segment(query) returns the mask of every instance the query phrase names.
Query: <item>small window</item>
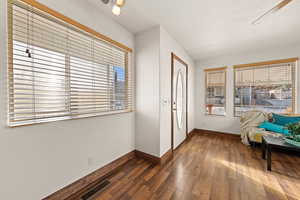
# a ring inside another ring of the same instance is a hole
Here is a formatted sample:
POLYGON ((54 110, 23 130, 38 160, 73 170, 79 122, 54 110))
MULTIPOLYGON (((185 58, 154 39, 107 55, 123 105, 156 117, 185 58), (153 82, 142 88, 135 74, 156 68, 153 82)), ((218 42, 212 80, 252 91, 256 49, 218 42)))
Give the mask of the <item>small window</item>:
POLYGON ((213 69, 209 69, 205 70, 205 74, 206 78, 205 77, 206 82, 205 87, 206 85, 205 106, 206 114, 209 115, 217 115, 224 116, 226 113, 225 104, 226 106, 226 68, 217 68, 213 69))
POLYGON ((234 86, 234 116, 240 116, 243 112, 251 110, 257 110, 276 113, 294 113, 295 93, 295 70, 296 62, 294 58, 293 60, 273 61, 268 62, 270 63, 260 63, 245 65, 235 66, 234 71, 235 75, 234 86))

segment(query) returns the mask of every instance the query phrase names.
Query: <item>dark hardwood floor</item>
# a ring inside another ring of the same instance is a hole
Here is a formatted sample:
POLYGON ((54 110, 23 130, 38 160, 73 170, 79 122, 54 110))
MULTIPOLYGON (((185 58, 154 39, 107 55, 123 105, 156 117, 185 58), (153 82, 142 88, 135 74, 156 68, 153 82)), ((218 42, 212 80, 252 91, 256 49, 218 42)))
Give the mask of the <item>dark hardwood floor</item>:
POLYGON ((187 200, 191 199, 204 200, 273 200, 281 199, 294 200, 300 199, 300 157, 276 152, 273 155, 273 171, 269 173, 266 169, 266 162, 261 159, 261 153, 260 148, 251 148, 243 145, 239 140, 232 137, 219 136, 215 134, 195 134, 191 139, 182 145, 176 150, 173 158, 163 166, 155 165, 140 159, 135 159, 130 161, 116 174, 108 179, 112 183, 93 199, 96 200, 130 199, 137 200, 158 199, 156 200, 172 199, 187 200))

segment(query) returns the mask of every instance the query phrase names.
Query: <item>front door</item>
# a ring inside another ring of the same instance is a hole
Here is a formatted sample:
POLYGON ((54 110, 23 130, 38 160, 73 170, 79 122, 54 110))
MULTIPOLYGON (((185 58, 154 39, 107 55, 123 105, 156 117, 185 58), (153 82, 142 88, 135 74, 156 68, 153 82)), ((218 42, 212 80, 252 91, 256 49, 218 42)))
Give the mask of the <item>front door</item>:
POLYGON ((172 54, 172 148, 175 149, 186 139, 187 135, 187 89, 187 65, 179 58, 176 55, 172 54))

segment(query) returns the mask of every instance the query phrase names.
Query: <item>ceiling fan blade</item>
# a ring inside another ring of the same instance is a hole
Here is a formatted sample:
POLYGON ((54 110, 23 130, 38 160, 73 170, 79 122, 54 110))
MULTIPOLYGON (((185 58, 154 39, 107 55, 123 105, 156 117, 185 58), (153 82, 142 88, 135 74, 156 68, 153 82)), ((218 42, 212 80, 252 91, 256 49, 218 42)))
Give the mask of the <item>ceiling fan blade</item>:
POLYGON ((277 11, 284 7, 292 1, 293 0, 283 0, 283 1, 279 3, 279 4, 274 7, 275 11, 277 11))
POLYGON ((252 22, 252 24, 256 24, 260 21, 265 17, 275 12, 276 12, 284 7, 292 1, 294 0, 284 0, 282 1, 274 7, 263 14, 257 18, 252 22))

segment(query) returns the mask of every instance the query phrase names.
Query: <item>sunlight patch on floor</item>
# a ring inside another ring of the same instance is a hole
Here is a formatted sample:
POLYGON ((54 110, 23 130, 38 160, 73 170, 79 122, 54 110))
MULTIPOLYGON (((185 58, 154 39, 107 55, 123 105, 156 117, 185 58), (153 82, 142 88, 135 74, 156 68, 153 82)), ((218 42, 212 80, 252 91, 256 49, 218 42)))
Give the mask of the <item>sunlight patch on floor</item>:
MULTIPOLYGON (((264 179, 275 179, 272 174, 267 174, 270 173, 276 173, 274 172, 267 172, 257 169, 253 168, 250 166, 246 166, 236 163, 230 162, 226 160, 220 159, 215 159, 215 162, 222 165, 223 166, 245 177, 250 180, 253 184, 258 185, 262 185, 267 188, 272 190, 280 194, 284 197, 286 197, 285 193, 282 189, 280 185, 278 185, 276 181, 267 181, 272 184, 265 185, 267 184, 264 183, 264 179)), ((289 192, 288 197, 291 198, 300 199, 300 191, 298 195, 298 193, 294 194, 289 192)), ((297 182, 290 183, 296 186, 296 187, 300 187, 300 181, 296 183, 297 182)), ((291 182, 292 181, 286 180, 283 181, 287 181, 291 182)))

